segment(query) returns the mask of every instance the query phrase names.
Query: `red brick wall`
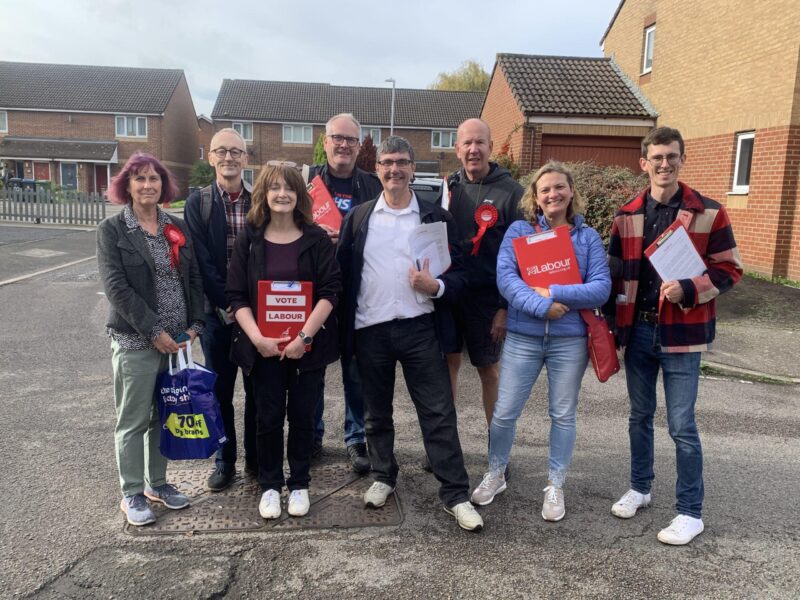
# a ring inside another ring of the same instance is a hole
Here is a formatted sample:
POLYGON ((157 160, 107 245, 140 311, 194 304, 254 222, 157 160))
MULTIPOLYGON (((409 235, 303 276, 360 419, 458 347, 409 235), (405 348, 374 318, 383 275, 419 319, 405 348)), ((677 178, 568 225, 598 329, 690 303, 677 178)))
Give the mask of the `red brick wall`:
POLYGON ((522 171, 527 172, 531 163, 531 155, 528 146, 528 135, 523 129, 526 119, 520 110, 507 81, 502 69, 496 67, 488 90, 480 118, 490 126, 495 152, 500 152, 504 144, 508 141, 510 153, 516 162, 522 166, 522 171))
POLYGON ((736 133, 686 140, 687 161, 680 178, 702 193, 726 205, 746 270, 770 276, 785 276, 795 280, 800 279, 800 212, 797 180, 800 167, 800 126, 756 129, 754 144, 749 191, 748 195, 729 195, 732 185, 736 148, 736 133))
MULTIPOLYGON (((199 158, 199 129, 193 103, 185 77, 182 75, 166 108, 162 119, 149 118, 149 122, 160 121, 160 135, 156 140, 161 139, 161 150, 157 155, 173 173, 176 177, 182 195, 187 193, 189 173, 192 165, 199 158)), ((148 130, 148 137, 154 137, 148 130)))

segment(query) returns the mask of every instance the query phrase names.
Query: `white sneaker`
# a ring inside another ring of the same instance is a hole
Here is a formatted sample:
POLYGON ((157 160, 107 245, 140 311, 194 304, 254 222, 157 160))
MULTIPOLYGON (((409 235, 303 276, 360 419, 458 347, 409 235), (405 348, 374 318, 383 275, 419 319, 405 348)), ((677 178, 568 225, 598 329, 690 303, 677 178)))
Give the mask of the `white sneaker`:
POLYGON ((259 512, 262 518, 267 519, 278 519, 281 515, 280 493, 276 490, 271 489, 263 492, 259 505, 259 512))
POLYGON ((651 494, 642 494, 630 488, 612 507, 611 512, 614 516, 625 519, 632 518, 636 513, 639 508, 644 508, 649 506, 651 502, 651 494))
POLYGON ((364 496, 364 503, 367 508, 379 508, 384 505, 389 495, 393 493, 395 488, 384 483, 375 481, 366 492, 364 496))
POLYGON ((544 520, 556 522, 561 520, 565 515, 565 507, 563 489, 554 485, 550 485, 543 489, 544 495, 543 505, 541 515, 544 520))
POLYGON ((451 509, 444 505, 444 510, 449 514, 454 516, 459 526, 463 529, 470 531, 478 532, 482 530, 483 526, 483 520, 469 501, 466 501, 455 505, 451 509))
POLYGON ((288 503, 287 511, 289 515, 298 517, 300 516, 304 516, 308 513, 310 506, 309 494, 307 489, 298 489, 290 492, 288 503))
POLYGON ((505 478, 502 472, 495 474, 491 472, 487 472, 480 483, 473 492, 471 498, 472 503, 480 506, 484 506, 490 504, 496 495, 507 489, 505 478))
POLYGON ((658 533, 658 540, 664 544, 675 545, 686 545, 704 530, 704 525, 702 519, 691 517, 687 515, 679 514, 674 518, 669 526, 658 533))

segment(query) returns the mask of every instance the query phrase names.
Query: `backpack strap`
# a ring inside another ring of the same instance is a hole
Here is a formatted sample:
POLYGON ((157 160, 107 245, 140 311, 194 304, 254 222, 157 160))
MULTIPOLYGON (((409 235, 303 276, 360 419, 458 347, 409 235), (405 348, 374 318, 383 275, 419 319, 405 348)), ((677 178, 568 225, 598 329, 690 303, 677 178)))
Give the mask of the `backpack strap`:
POLYGON ((201 203, 201 216, 203 224, 207 228, 209 224, 213 202, 212 186, 210 185, 200 189, 201 203))

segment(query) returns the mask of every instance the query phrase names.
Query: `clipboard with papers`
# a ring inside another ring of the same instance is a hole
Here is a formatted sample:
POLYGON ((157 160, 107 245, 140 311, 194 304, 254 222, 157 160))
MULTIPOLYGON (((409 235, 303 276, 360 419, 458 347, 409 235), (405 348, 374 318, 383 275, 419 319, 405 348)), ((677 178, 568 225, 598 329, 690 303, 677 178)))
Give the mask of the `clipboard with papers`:
POLYGON ((643 252, 659 276, 665 282, 691 278, 699 276, 706 272, 707 268, 705 263, 693 243, 686 229, 681 222, 676 220, 643 252))
MULTIPOLYGON (((426 259, 428 260, 428 269, 432 277, 436 278, 448 270, 451 265, 451 258, 449 250, 447 234, 447 226, 445 222, 435 222, 433 223, 424 223, 416 227, 409 235, 409 250, 416 267, 421 270, 426 259)), ((417 302, 424 303, 430 299, 425 295, 416 291, 417 302)))
MULTIPOLYGON (((262 335, 270 338, 296 337, 312 312, 313 294, 313 283, 306 281, 283 281, 262 280, 258 282, 258 313, 256 317, 256 322, 262 335)), ((281 351, 287 345, 283 343, 278 346, 281 351)))

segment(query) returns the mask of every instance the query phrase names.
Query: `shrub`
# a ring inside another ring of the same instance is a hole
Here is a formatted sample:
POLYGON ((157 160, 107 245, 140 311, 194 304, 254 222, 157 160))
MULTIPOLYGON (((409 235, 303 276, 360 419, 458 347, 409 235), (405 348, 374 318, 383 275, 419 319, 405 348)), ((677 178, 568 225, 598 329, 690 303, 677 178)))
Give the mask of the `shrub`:
POLYGON ((356 166, 364 171, 375 172, 375 167, 377 156, 377 150, 370 135, 367 135, 364 139, 356 161, 356 166))
MULTIPOLYGON (((576 187, 583 197, 585 202, 584 216, 587 224, 597 230, 607 246, 614 214, 620 206, 632 198, 648 185, 647 175, 643 173, 636 174, 626 167, 616 166, 603 166, 590 162, 572 162, 564 164, 573 172, 576 187)), ((518 181, 526 189, 530 184, 532 173, 528 173, 518 181)))
POLYGON ((321 133, 318 138, 314 148, 312 163, 314 165, 325 165, 327 158, 324 147, 325 133, 321 133))
POLYGON ((199 160, 192 166, 189 177, 189 186, 200 188, 210 185, 215 177, 215 170, 208 162, 199 160))

